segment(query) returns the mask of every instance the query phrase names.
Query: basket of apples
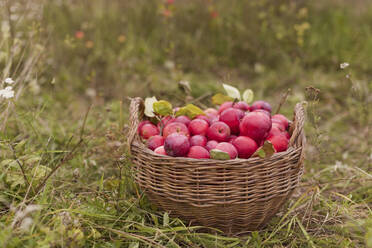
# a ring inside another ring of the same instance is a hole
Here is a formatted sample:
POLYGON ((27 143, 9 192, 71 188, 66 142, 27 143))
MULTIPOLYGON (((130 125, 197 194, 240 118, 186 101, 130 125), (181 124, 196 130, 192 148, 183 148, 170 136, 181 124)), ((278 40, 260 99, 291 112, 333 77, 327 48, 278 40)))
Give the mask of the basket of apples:
POLYGON ((233 234, 261 229, 274 216, 288 199, 298 184, 303 172, 303 158, 305 139, 303 127, 305 114, 302 102, 295 105, 293 121, 280 114, 271 115, 272 109, 270 104, 264 101, 256 101, 249 105, 254 94, 249 90, 244 92, 242 99, 238 90, 232 86, 224 85, 228 95, 218 94, 212 97, 212 102, 220 104, 218 108, 210 108, 203 110, 192 104, 179 108, 173 108, 169 102, 162 100, 158 101, 155 97, 148 98, 144 101, 140 98, 132 98, 130 106, 130 121, 128 137, 135 181, 156 206, 183 220, 209 227, 217 228, 229 234, 233 234))

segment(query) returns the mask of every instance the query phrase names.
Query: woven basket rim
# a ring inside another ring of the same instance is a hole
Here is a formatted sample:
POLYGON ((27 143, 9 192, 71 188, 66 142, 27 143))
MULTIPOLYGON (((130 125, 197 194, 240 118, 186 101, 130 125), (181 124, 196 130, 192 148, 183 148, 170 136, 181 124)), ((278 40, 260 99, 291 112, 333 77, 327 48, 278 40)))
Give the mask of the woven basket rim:
POLYGON ((271 156, 263 158, 259 157, 251 157, 247 159, 238 158, 226 160, 206 159, 199 159, 184 157, 175 157, 158 154, 146 147, 144 143, 136 139, 136 140, 133 141, 132 145, 136 146, 142 150, 142 151, 147 153, 150 156, 161 158, 161 159, 166 160, 181 162, 186 161, 201 161, 214 163, 219 162, 217 163, 226 162, 230 161, 229 162, 233 161, 237 163, 242 163, 242 162, 246 163, 253 162, 251 163, 262 161, 273 160, 277 160, 278 158, 282 158, 288 155, 289 153, 296 152, 302 149, 302 146, 298 147, 291 146, 285 151, 281 152, 277 152, 275 153, 271 156))

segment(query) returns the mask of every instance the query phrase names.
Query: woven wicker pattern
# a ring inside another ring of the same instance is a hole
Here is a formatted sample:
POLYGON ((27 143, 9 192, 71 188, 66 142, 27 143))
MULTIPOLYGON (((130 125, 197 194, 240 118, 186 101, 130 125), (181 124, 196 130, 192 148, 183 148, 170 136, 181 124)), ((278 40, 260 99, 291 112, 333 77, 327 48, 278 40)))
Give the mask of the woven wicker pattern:
POLYGON ((135 180, 141 188, 155 205, 175 216, 187 221, 191 221, 196 224, 217 228, 229 234, 255 230, 262 228, 277 212, 290 196, 298 184, 303 171, 303 147, 305 143, 305 138, 303 129, 304 121, 304 109, 301 103, 295 106, 294 120, 289 130, 292 134, 288 150, 264 159, 260 158, 240 159, 223 161, 210 159, 204 160, 197 159, 169 157, 156 154, 145 146, 140 140, 137 134, 137 129, 139 122, 143 115, 143 102, 139 97, 131 100, 130 111, 130 128, 128 136, 128 141, 132 158, 135 180))

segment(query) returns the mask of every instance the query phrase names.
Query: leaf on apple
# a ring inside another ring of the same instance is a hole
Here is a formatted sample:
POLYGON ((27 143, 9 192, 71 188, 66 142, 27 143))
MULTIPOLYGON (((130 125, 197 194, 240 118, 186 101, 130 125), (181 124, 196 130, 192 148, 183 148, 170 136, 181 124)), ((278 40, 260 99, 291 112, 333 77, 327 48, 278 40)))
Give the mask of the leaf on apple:
POLYGON ((177 116, 185 115, 192 119, 196 117, 198 115, 205 115, 205 113, 198 107, 192 104, 189 104, 184 107, 180 108, 175 114, 177 116))
POLYGON ((216 94, 212 97, 212 103, 216 105, 220 105, 225 102, 229 101, 233 101, 235 99, 229 96, 225 95, 224 95, 220 93, 218 93, 216 94))
POLYGON ((167 116, 172 114, 173 113, 172 104, 167 101, 163 100, 159 100, 161 101, 154 102, 153 105, 153 112, 161 116, 167 116))
POLYGON ((258 156, 262 158, 266 158, 272 156, 275 152, 275 150, 271 142, 267 140, 266 140, 262 146, 251 156, 254 157, 258 156))
POLYGON ((153 111, 153 104, 158 101, 157 100, 155 96, 151 97, 149 97, 145 99, 145 104, 144 102, 145 107, 144 114, 148 117, 154 117, 155 115, 153 111))
POLYGON ((240 100, 241 99, 240 92, 238 89, 232 86, 227 84, 223 84, 223 86, 228 96, 232 97, 232 98, 240 100))
POLYGON ((243 92, 242 96, 243 100, 247 103, 251 103, 252 102, 254 98, 254 94, 252 90, 251 89, 247 89, 243 92))
POLYGON ((212 149, 211 151, 210 149, 210 157, 211 159, 222 160, 230 160, 230 158, 229 154, 220 150, 216 149, 212 149))

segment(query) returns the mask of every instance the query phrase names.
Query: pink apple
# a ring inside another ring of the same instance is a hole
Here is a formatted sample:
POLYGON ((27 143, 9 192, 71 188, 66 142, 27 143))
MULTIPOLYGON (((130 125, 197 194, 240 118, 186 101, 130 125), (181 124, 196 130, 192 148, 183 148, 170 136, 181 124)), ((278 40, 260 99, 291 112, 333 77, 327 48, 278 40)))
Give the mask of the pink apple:
POLYGON ((209 152, 210 150, 215 149, 218 144, 218 142, 214 140, 209 140, 211 141, 208 141, 205 147, 206 147, 209 152))
POLYGON ((283 127, 284 125, 285 130, 287 129, 289 124, 288 120, 284 115, 280 114, 275 114, 277 115, 273 115, 272 118, 273 123, 274 121, 277 122, 282 123, 283 127))
POLYGON ((147 124, 151 124, 152 123, 148 120, 143 120, 145 121, 141 121, 138 126, 138 127, 137 131, 139 135, 141 131, 141 127, 142 129, 143 125, 147 124))
POLYGON ((226 123, 219 121, 214 123, 208 128, 207 132, 207 136, 209 140, 215 140, 220 142, 227 141, 231 133, 229 126, 226 123))
POLYGON ((170 134, 174 133, 178 133, 186 136, 189 137, 189 131, 185 124, 177 122, 173 122, 171 123, 166 125, 163 130, 163 134, 164 138, 168 137, 170 134))
POLYGON ((246 136, 239 136, 232 143, 236 148, 237 149, 239 158, 243 158, 246 159, 252 156, 257 149, 258 149, 258 146, 256 142, 252 139, 246 136))
POLYGON ((250 111, 252 111, 258 109, 262 109, 268 111, 270 114, 272 110, 272 109, 271 105, 267 102, 260 100, 259 101, 255 101, 250 107, 250 111))
POLYGON ((202 146, 202 147, 206 146, 207 142, 207 138, 205 136, 201 135, 195 135, 190 138, 190 145, 193 146, 202 146))
POLYGON ((246 102, 242 101, 240 101, 236 103, 233 105, 233 108, 236 108, 241 110, 244 111, 244 112, 249 110, 249 106, 246 102))
POLYGON ((205 115, 198 115, 193 119, 200 119, 205 120, 208 124, 209 126, 210 122, 210 119, 205 115))
POLYGON ((156 153, 162 155, 167 155, 167 153, 165 151, 164 146, 159 146, 161 147, 157 147, 154 151, 156 153))
POLYGON ((224 152, 228 153, 231 159, 233 159, 237 157, 238 153, 237 149, 231 144, 226 142, 222 142, 218 144, 215 149, 217 149, 224 152))
POLYGON ((189 123, 189 127, 188 127, 191 134, 192 135, 205 135, 208 129, 209 125, 205 120, 201 119, 194 119, 189 123))
POLYGON ((220 114, 225 110, 228 108, 231 108, 233 106, 233 102, 229 101, 227 102, 226 102, 220 105, 219 109, 218 110, 218 114, 220 114))
POLYGON ((190 147, 190 145, 189 138, 184 135, 177 133, 173 133, 171 134, 165 138, 164 147, 165 150, 168 156, 169 155, 175 157, 182 157, 187 155, 189 151, 190 147))
POLYGON ((155 125, 151 123, 146 123, 148 124, 145 124, 141 127, 140 134, 143 137, 141 138, 147 139, 151 137, 152 136, 157 135, 159 134, 159 130, 155 125))
POLYGON ((240 135, 245 136, 247 136, 253 139, 259 144, 267 137, 271 128, 272 123, 270 117, 269 117, 265 114, 261 112, 249 112, 249 113, 245 115, 240 124, 240 135))
POLYGON ((287 150, 289 141, 288 140, 283 134, 278 134, 280 135, 275 135, 271 136, 266 140, 270 141, 273 144, 274 148, 277 151, 275 152, 279 152, 286 151, 287 150))
POLYGON ((219 121, 219 115, 215 116, 210 117, 210 125, 212 125, 214 123, 219 121))
POLYGON ((185 124, 187 126, 189 125, 190 121, 191 121, 189 117, 185 116, 177 116, 179 117, 175 118, 175 122, 179 122, 185 124))
POLYGON ((208 108, 204 110, 204 112, 207 116, 212 115, 217 116, 218 115, 218 111, 216 109, 212 108, 208 108))
POLYGON ((235 134, 239 133, 239 129, 240 121, 244 116, 245 115, 243 111, 239 109, 233 108, 228 108, 222 112, 220 116, 219 120, 225 123, 230 127, 231 133, 235 134))
POLYGON ((170 116, 165 116, 167 117, 164 117, 161 119, 162 120, 158 122, 157 126, 159 130, 163 127, 163 128, 167 125, 175 121, 175 119, 174 118, 170 116))
POLYGON ((203 147, 201 146, 191 146, 189 151, 187 155, 187 157, 191 158, 200 159, 209 159, 210 157, 209 151, 203 147))
POLYGON ((149 149, 154 150, 158 147, 164 145, 164 137, 159 135, 155 135, 151 137, 150 137, 147 142, 147 145, 149 149))

